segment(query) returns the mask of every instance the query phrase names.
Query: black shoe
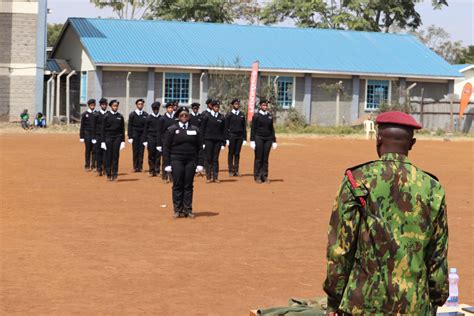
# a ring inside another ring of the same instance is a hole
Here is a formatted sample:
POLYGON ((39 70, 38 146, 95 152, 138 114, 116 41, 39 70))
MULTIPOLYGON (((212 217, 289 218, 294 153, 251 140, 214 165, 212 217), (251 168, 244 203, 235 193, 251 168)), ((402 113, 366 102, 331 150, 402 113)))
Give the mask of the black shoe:
POLYGON ((103 171, 102 170, 98 170, 98 176, 103 176, 103 171))
POLYGON ((235 176, 235 173, 231 172, 229 172, 229 177, 231 177, 235 176))
POLYGON ((262 184, 263 183, 261 179, 255 179, 255 182, 259 184, 262 184))
POLYGON ((90 172, 91 170, 89 166, 85 166, 84 169, 86 172, 90 172))
POLYGON ((181 216, 179 212, 174 212, 173 217, 175 219, 182 217, 181 216))
POLYGON ((221 181, 217 178, 216 178, 212 180, 214 181, 212 182, 216 183, 220 183, 221 181))
POLYGON ((191 212, 190 212, 186 214, 185 217, 193 219, 195 218, 195 215, 191 212))
POLYGON ((113 179, 111 175, 107 175, 107 180, 109 181, 113 181, 113 179))
POLYGON ((235 177, 240 177, 241 176, 239 172, 237 170, 234 174, 235 177))

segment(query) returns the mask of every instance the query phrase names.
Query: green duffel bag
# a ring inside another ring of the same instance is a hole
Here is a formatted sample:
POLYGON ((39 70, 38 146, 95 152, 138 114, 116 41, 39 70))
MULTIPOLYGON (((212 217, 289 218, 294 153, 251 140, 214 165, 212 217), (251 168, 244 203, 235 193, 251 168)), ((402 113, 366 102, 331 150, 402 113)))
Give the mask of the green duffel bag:
POLYGON ((257 311, 257 315, 270 316, 323 316, 326 314, 327 304, 327 298, 320 298, 318 299, 307 299, 309 300, 301 299, 290 299, 289 302, 288 307, 275 307, 264 309, 260 309, 257 311))

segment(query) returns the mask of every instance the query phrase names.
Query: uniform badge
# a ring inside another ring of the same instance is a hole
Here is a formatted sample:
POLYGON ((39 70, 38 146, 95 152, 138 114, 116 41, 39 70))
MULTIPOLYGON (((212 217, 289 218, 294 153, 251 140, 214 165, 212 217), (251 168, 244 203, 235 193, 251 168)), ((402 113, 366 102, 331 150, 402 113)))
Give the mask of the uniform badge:
POLYGON ((272 119, 272 116, 269 116, 269 119, 272 119))
POLYGON ((179 128, 178 130, 175 131, 175 134, 179 134, 180 132, 179 128))
POLYGON ((86 118, 87 117, 90 115, 86 114, 86 118))

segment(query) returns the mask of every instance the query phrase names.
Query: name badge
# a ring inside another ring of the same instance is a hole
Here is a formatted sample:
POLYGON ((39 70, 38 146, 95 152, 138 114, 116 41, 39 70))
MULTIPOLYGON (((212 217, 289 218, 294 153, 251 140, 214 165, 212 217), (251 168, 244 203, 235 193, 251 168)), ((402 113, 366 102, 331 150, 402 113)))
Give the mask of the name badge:
POLYGON ((187 135, 197 135, 197 131, 195 130, 187 130, 187 135))

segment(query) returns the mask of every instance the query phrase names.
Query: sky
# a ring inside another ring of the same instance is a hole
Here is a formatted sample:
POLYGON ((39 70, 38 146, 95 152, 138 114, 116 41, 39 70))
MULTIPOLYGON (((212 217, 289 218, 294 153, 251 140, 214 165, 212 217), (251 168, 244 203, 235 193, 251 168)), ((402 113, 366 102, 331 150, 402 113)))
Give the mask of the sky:
MULTIPOLYGON (((465 46, 470 45, 474 45, 474 0, 448 0, 449 7, 445 7, 441 10, 433 10, 430 0, 426 0, 416 5, 417 9, 421 16, 423 24, 421 30, 433 24, 446 30, 451 36, 452 40, 458 41, 462 41, 465 46)), ((68 17, 100 17, 104 18, 116 16, 110 9, 99 9, 92 5, 89 0, 48 0, 48 8, 52 11, 48 16, 48 23, 64 23, 68 17)))

